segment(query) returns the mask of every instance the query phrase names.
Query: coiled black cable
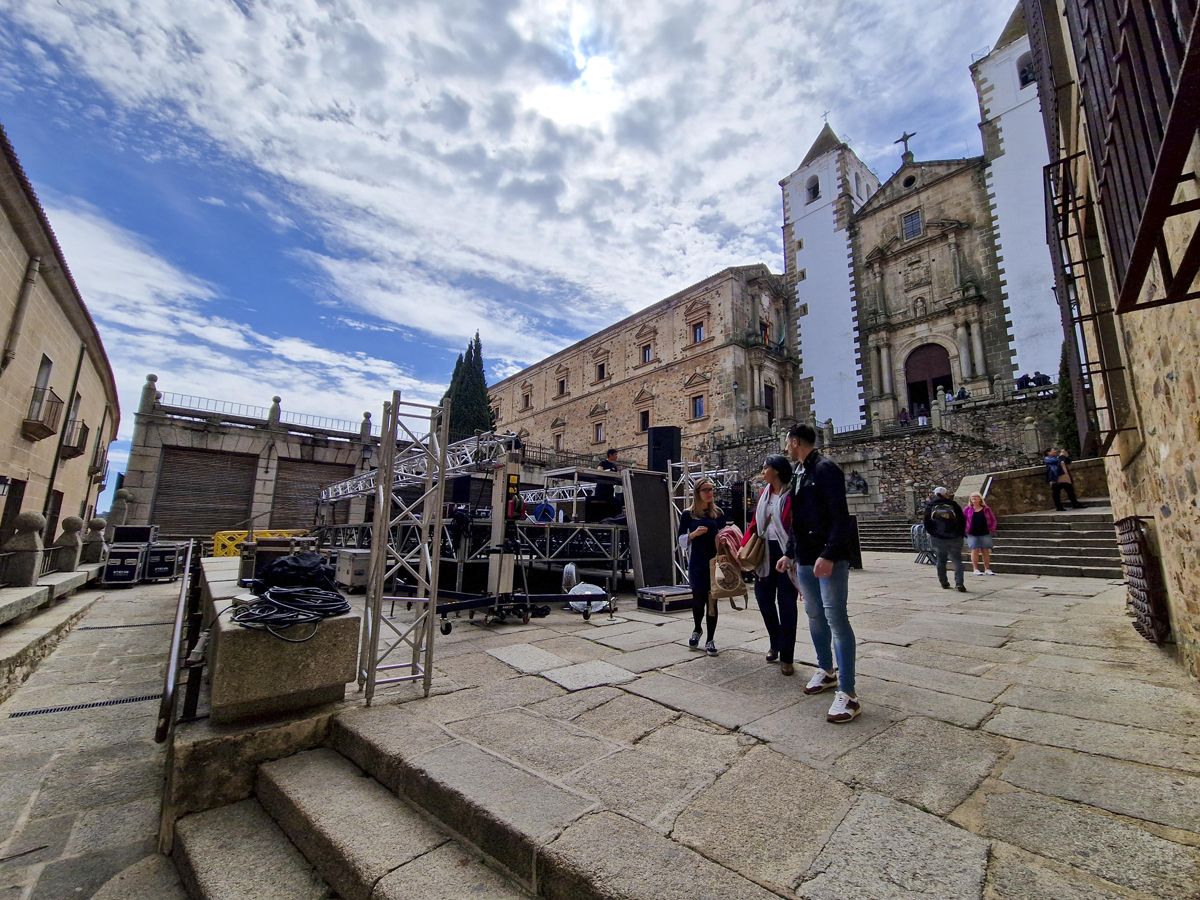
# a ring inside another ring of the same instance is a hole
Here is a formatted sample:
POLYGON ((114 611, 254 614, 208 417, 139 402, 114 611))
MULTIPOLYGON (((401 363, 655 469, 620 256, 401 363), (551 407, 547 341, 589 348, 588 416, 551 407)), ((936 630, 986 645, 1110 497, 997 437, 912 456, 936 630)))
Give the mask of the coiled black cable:
POLYGON ((243 627, 265 631, 282 640, 295 643, 305 642, 314 636, 321 621, 328 618, 349 613, 351 605, 339 592, 309 587, 284 588, 271 586, 254 603, 234 609, 230 619, 243 627), (280 633, 279 629, 305 624, 312 625, 312 630, 306 637, 292 638, 280 633))

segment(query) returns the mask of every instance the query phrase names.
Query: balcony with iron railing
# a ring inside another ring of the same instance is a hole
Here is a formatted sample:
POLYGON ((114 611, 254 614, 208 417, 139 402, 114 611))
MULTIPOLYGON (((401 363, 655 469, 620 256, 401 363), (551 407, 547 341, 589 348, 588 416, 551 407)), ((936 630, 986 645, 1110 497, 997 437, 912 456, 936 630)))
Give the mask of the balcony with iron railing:
POLYGON ((60 451, 60 458, 65 460, 82 456, 86 451, 90 430, 84 421, 77 419, 69 419, 65 425, 63 440, 60 451))
POLYGON ((109 463, 105 461, 102 468, 92 474, 93 483, 99 485, 99 489, 102 493, 107 486, 109 474, 109 463))
POLYGON ((43 440, 57 433, 64 402, 50 387, 34 387, 27 415, 22 424, 22 434, 31 441, 43 440))
POLYGON ((763 347, 768 354, 783 359, 788 357, 789 353, 786 337, 775 340, 765 336, 760 330, 750 329, 740 335, 736 335, 732 342, 747 349, 763 347))

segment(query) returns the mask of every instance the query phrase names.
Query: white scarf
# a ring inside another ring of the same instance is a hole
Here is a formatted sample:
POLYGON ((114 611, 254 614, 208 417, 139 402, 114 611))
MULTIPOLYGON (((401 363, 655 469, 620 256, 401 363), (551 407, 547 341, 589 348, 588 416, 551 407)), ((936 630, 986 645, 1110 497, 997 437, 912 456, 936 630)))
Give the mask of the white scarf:
MULTIPOLYGON (((785 485, 778 495, 779 501, 778 507, 780 512, 776 515, 769 515, 771 492, 769 487, 761 492, 756 509, 755 516, 756 533, 764 540, 774 540, 779 543, 781 550, 787 547, 788 536, 781 520, 783 503, 788 493, 785 485)), ((770 564, 769 559, 769 551, 764 553, 762 561, 755 571, 757 576, 768 577, 770 564)))

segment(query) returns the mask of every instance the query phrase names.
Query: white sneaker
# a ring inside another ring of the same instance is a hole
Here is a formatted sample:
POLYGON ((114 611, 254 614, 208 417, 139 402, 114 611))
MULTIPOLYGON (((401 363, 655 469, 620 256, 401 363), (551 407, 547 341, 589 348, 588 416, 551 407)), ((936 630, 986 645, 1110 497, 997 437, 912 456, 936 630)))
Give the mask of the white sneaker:
POLYGON ((980 570, 973 570, 973 574, 977 576, 981 576, 985 575, 985 572, 980 570))
POLYGON ((851 721, 861 713, 861 705, 857 697, 852 697, 840 690, 835 693, 835 697, 827 715, 827 721, 834 723, 843 723, 851 721))
POLYGON ((987 569, 983 574, 990 576, 994 576, 996 573, 990 569, 987 569))
POLYGON ((837 678, 835 674, 818 668, 803 690, 805 694, 809 695, 818 694, 836 686, 837 682, 837 678))

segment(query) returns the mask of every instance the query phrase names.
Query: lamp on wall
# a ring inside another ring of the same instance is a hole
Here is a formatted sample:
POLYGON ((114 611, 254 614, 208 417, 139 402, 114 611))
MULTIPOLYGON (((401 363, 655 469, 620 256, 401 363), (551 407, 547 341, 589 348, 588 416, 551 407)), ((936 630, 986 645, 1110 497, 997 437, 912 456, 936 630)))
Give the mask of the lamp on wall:
POLYGON ((735 379, 732 384, 732 389, 735 394, 739 389, 739 382, 735 379))
POLYGON ((369 443, 364 443, 361 448, 361 457, 362 463, 365 467, 370 461, 374 453, 374 447, 369 443))
POLYGON ((10 485, 10 479, 6 476, 0 476, 0 497, 5 497, 8 493, 10 485))

